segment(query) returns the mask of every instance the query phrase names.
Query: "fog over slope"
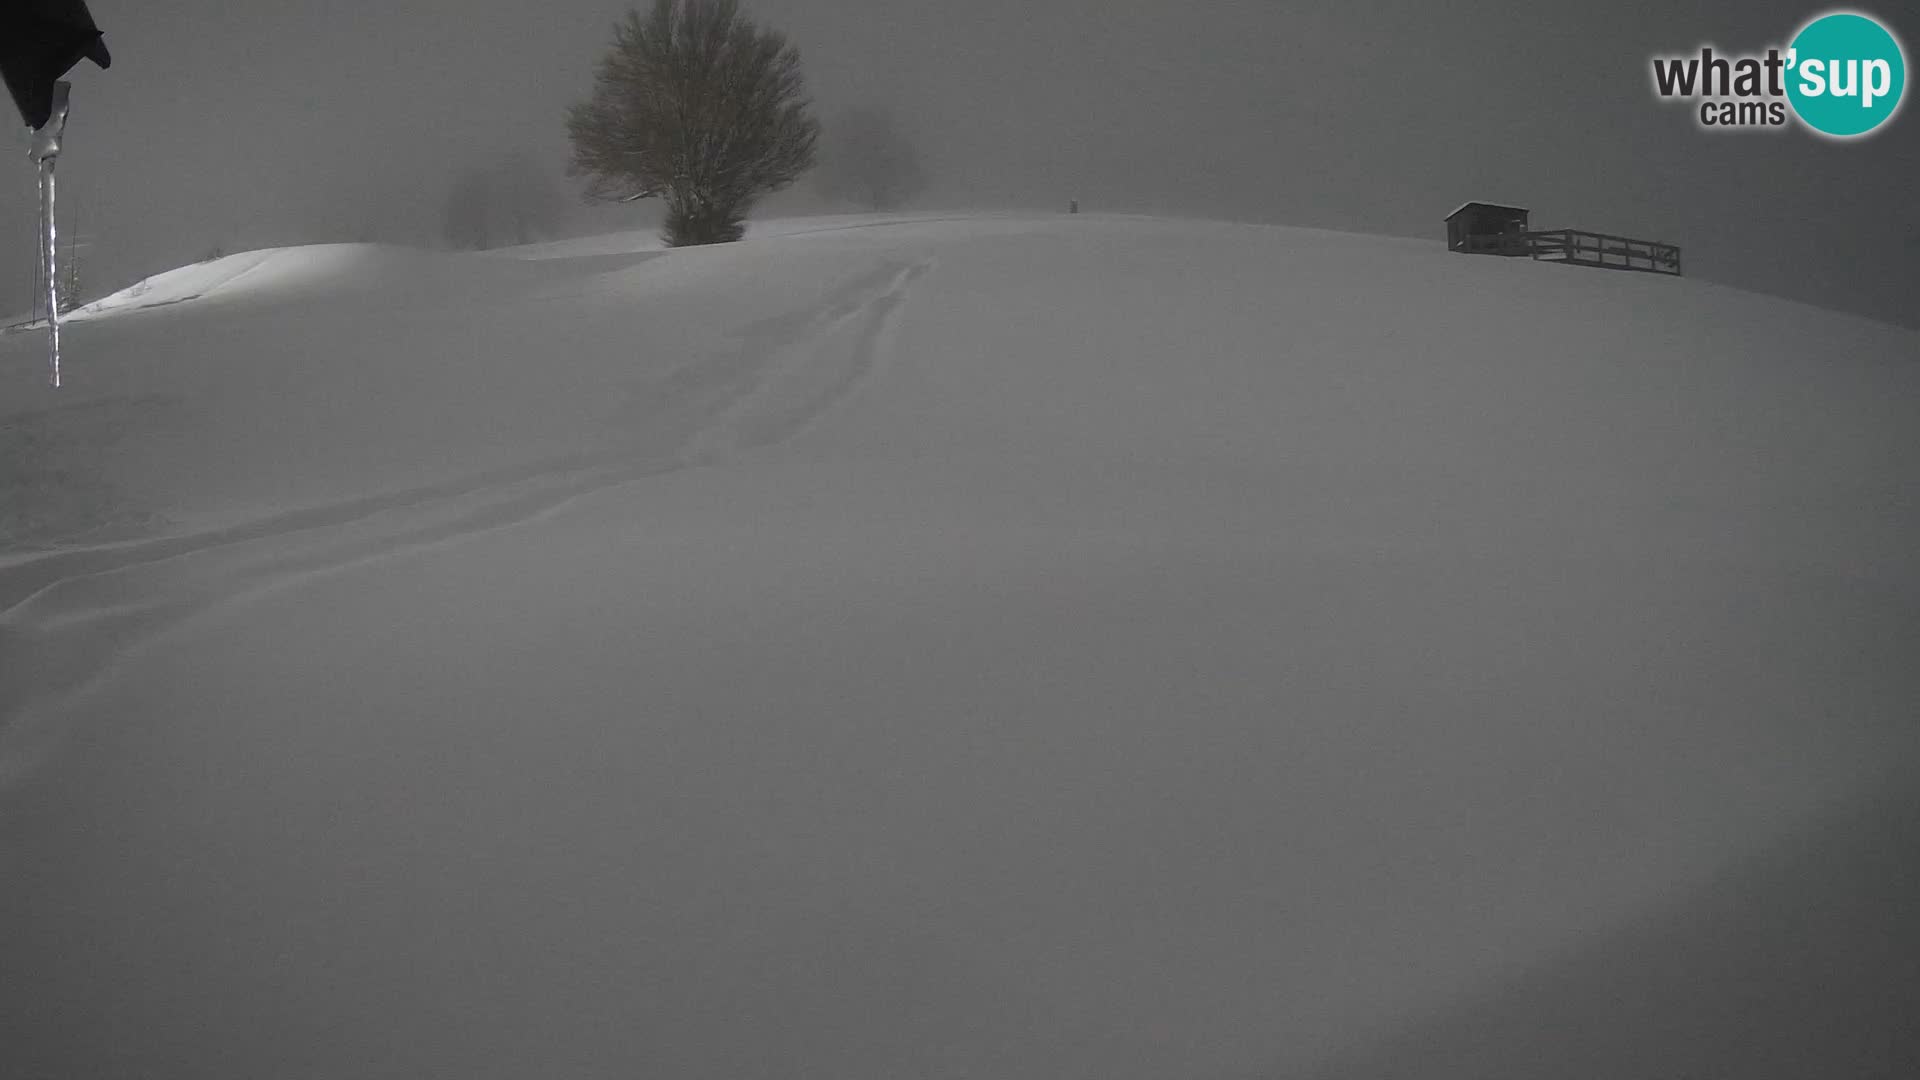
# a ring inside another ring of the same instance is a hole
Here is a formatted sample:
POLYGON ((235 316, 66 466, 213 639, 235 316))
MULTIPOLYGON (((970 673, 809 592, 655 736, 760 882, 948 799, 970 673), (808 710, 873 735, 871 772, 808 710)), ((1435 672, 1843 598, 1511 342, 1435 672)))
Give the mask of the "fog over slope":
POLYGON ((778 222, 731 246, 663 252, 628 237, 461 256, 357 244, 234 255, 108 299, 70 324, 67 391, 42 388, 38 339, 0 338, 0 1024, 0 1072, 10 1076, 654 1077, 1599 1076, 1592 1064, 1712 1067, 1711 1043, 1784 1043, 1851 1076, 1910 1073, 1914 1048, 1880 1011, 1797 1012, 1782 1001, 1910 999, 1912 832, 1920 630, 1920 333, 1696 282, 1446 254, 1429 242, 1154 218, 985 215, 778 222))
MULTIPOLYGON (((831 125, 849 108, 885 106, 921 154, 931 183, 917 207, 1065 209, 1165 213, 1439 238, 1442 216, 1468 198, 1531 206, 1535 225, 1649 238, 1683 245, 1688 275, 1920 326, 1919 126, 1909 114, 1871 138, 1838 145, 1796 129, 1701 130, 1693 105, 1655 95, 1650 60, 1713 45, 1722 56, 1781 50, 1822 6, 1798 0, 1690 0, 1619 8, 1569 0, 1480 0, 1467 11, 1419 0, 1356 5, 1152 0, 784 0, 742 6, 798 45, 819 116, 831 125)), ((570 202, 564 109, 590 94, 594 67, 631 0, 424 0, 354 4, 349 14, 308 0, 89 1, 115 58, 112 69, 75 68, 74 112, 60 167, 63 232, 83 237, 82 278, 88 298, 209 252, 326 241, 437 244, 460 178, 525 154, 570 202)), ((30 298, 36 198, 31 169, 17 160, 12 182, 0 183, 0 243, 19 257, 0 261, 0 311, 25 310, 30 298)), ((633 227, 637 206, 570 207, 564 235, 633 227)), ((769 214, 829 210, 811 177, 773 199, 769 214)), ((1912 4, 1866 4, 1914 48, 1912 4)))

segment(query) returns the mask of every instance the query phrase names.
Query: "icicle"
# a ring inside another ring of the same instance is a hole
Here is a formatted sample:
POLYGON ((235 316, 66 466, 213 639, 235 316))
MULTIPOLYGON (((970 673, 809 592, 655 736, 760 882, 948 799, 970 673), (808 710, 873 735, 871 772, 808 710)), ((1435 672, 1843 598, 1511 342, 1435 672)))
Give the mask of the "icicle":
POLYGON ((55 388, 61 387, 60 320, 57 233, 55 215, 56 200, 55 161, 61 149, 61 139, 69 110, 70 84, 63 80, 53 84, 52 109, 46 122, 34 131, 32 155, 38 166, 41 195, 43 271, 46 279, 47 323, 49 331, 50 383, 55 388))
MULTIPOLYGON (((39 205, 39 216, 35 232, 36 238, 36 251, 33 268, 33 283, 28 321, 29 325, 38 322, 41 316, 41 306, 45 295, 44 278, 46 262, 46 210, 43 198, 39 205)), ((33 129, 28 129, 30 137, 33 129)))
POLYGON ((48 156, 39 161, 43 219, 45 223, 44 243, 46 254, 45 266, 50 356, 50 384, 55 388, 62 386, 61 373, 60 326, 61 318, 59 295, 57 233, 55 219, 55 186, 54 157, 48 156))

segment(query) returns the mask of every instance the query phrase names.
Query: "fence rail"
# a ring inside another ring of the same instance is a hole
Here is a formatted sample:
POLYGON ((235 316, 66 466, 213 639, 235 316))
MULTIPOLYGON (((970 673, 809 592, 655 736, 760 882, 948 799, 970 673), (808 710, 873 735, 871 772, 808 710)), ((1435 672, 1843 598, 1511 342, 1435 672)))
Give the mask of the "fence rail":
POLYGON ((1678 245, 1571 229, 1467 235, 1458 250, 1468 253, 1529 257, 1538 260, 1601 268, 1657 273, 1680 276, 1682 272, 1681 250, 1678 245))

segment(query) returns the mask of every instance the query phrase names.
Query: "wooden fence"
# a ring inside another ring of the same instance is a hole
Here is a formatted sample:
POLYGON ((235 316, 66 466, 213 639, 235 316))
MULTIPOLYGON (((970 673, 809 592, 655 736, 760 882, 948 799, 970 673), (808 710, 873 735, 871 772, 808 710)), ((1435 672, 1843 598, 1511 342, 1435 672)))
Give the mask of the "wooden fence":
POLYGON ((1601 268, 1657 273, 1680 276, 1682 272, 1681 248, 1677 245, 1570 229, 1467 235, 1458 250, 1470 253, 1510 256, 1526 256, 1538 260, 1601 268))

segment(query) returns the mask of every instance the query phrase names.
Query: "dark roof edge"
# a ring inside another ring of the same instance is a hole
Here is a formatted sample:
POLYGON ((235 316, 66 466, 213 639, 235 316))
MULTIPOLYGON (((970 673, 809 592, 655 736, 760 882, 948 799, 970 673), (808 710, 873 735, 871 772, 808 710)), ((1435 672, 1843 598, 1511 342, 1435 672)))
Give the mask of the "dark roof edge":
POLYGON ((1530 208, 1508 204, 1493 203, 1480 200, 1471 200, 1462 204, 1443 218, 1443 220, 1449 220, 1470 206, 1485 206, 1498 209, 1513 210, 1530 213, 1530 208))

